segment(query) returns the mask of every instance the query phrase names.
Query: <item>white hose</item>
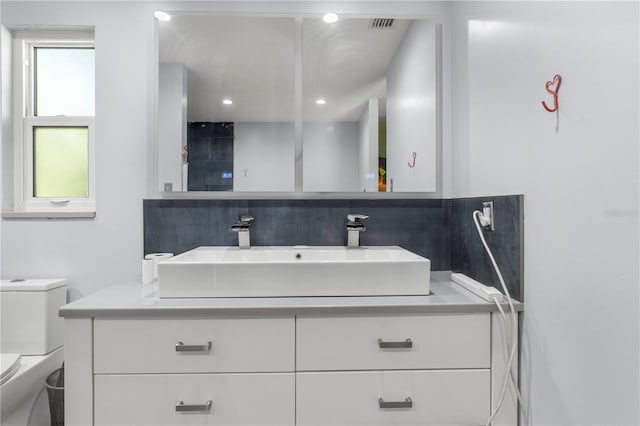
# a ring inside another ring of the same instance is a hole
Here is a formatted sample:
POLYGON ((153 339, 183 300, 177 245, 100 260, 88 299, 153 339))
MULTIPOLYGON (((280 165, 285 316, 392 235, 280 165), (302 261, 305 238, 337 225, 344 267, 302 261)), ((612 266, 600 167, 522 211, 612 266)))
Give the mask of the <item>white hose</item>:
MULTIPOLYGON (((501 314, 502 322, 500 323, 501 327, 502 347, 505 354, 505 359, 509 351, 509 344, 506 337, 508 333, 507 327, 508 323, 508 320, 500 302, 495 298, 493 300, 501 314)), ((514 375, 513 369, 510 369, 510 381, 513 388, 517 395, 524 418, 527 418, 527 414, 525 409, 525 405, 520 391, 518 387, 516 379, 514 375)), ((515 340, 516 336, 512 334, 512 338, 515 340)))
MULTIPOLYGON (((506 394, 506 392, 510 381, 516 390, 518 396, 518 400, 522 403, 522 399, 518 388, 512 375, 512 367, 517 349, 517 341, 518 323, 514 306, 508 290, 501 272, 490 249, 487 244, 479 222, 483 212, 477 211, 473 211, 473 218, 478 234, 496 272, 509 306, 512 319, 512 344, 508 356, 506 371, 498 401, 485 426, 490 426, 492 422, 502 407, 506 394)), ((505 320, 505 336, 507 331, 507 325, 506 316, 499 302, 495 298, 494 300, 505 320)))

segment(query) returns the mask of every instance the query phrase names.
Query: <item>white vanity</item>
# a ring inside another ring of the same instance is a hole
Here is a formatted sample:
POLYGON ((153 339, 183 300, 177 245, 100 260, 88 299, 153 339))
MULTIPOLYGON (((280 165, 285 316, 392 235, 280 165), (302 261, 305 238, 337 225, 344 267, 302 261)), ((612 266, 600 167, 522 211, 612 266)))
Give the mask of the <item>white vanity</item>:
MULTIPOLYGON (((60 312, 65 319, 66 387, 65 400, 67 426, 110 425, 484 425, 498 399, 504 375, 505 360, 498 309, 450 281, 446 275, 431 274, 431 296, 397 296, 159 299, 157 285, 117 285, 63 307, 60 312)), ((505 405, 493 425, 517 425, 517 405, 513 392, 508 391, 505 405)))

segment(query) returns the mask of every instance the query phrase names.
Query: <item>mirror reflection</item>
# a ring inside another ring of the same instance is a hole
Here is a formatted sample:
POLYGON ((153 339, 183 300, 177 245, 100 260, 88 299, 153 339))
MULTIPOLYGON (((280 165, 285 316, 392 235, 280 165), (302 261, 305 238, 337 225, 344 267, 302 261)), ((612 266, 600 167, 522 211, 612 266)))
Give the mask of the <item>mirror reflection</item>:
POLYGON ((309 17, 297 22, 293 18, 218 16, 203 14, 174 14, 170 22, 159 22, 159 180, 162 191, 294 191, 296 186, 296 134, 302 146, 301 169, 302 189, 306 192, 428 192, 436 190, 437 46, 437 24, 428 20, 377 18, 340 18, 337 22, 327 23, 319 17, 309 17), (301 93, 296 93, 296 63, 301 66, 301 93), (296 104, 300 109, 301 123, 296 124, 296 104), (296 49, 296 39, 302 40, 296 49))
POLYGON ((163 191, 166 183, 170 181, 173 191, 294 191, 294 63, 296 24, 293 18, 242 17, 214 16, 204 14, 178 14, 159 26, 159 131, 160 183, 163 191))

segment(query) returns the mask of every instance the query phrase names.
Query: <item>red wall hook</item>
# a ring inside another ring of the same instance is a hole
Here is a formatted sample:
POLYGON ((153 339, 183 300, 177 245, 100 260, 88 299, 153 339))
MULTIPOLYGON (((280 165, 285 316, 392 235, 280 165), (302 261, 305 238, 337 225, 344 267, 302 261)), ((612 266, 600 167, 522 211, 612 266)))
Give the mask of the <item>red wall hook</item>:
POLYGON ((412 152, 412 162, 408 162, 408 166, 411 168, 414 168, 416 164, 416 158, 417 154, 416 152, 412 152))
POLYGON ((553 112, 557 111, 558 107, 558 93, 561 83, 561 77, 559 74, 555 74, 552 81, 546 81, 545 87, 547 92, 553 95, 553 102, 554 100, 553 108, 551 108, 543 101, 541 102, 544 108, 549 112, 553 112))

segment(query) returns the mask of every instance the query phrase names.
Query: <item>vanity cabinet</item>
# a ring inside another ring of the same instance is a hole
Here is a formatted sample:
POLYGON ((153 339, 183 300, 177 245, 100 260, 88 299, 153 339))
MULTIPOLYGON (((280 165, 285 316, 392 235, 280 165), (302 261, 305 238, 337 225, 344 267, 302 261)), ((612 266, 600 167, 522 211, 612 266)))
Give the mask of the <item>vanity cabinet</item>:
POLYGON ((95 426, 133 425, 140 426, 146 425, 163 426, 192 425, 262 425, 285 426, 294 424, 295 378, 293 373, 266 373, 234 374, 225 373, 221 374, 151 374, 95 375, 95 426))
POLYGON ((294 344, 294 317, 251 319, 96 319, 93 326, 94 354, 94 398, 96 426, 134 425, 267 425, 282 426, 294 424, 295 403, 294 344))
POLYGON ((490 313, 474 314, 385 315, 313 316, 298 316, 296 320, 296 366, 298 371, 426 369, 490 368, 490 313))
POLYGON ((293 372, 295 352, 294 341, 295 328, 294 317, 252 319, 246 318, 186 319, 182 318, 168 319, 94 319, 94 373, 99 374, 160 373, 293 372))
MULTIPOLYGON (((171 308, 88 310, 80 303, 63 310, 65 317, 65 416, 67 426, 170 425, 363 425, 484 425, 498 401, 506 369, 500 314, 492 311, 492 306, 481 302, 424 309, 423 301, 439 304, 438 299, 415 299, 403 298, 398 308, 386 299, 337 298, 332 302, 352 305, 340 307, 324 305, 328 300, 277 300, 281 307, 255 307, 264 301, 206 301, 197 303, 217 303, 216 307, 196 310, 179 306, 180 301, 163 302, 171 308)), ((517 400, 509 390, 505 404, 492 426, 517 425, 517 400)), ((450 287, 435 287, 443 296, 450 287)))
POLYGON ((296 425, 303 425, 431 425, 435 426, 456 425, 484 425, 489 416, 490 371, 486 369, 470 370, 430 370, 327 372, 309 372, 296 374, 296 425))
POLYGON ((296 322, 296 424, 305 426, 318 425, 475 425, 484 424, 490 415, 490 313, 474 314, 388 315, 320 317, 299 316, 296 322))

